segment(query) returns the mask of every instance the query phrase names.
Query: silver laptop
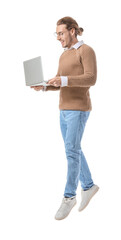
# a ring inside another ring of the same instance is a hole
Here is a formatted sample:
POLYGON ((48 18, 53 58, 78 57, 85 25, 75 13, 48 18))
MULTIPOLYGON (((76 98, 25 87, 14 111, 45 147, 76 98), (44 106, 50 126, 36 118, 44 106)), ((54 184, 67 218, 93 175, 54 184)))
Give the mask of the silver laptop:
POLYGON ((42 65, 42 63, 41 56, 35 58, 28 60, 27 60, 23 62, 25 77, 26 86, 36 86, 40 85, 45 86, 50 86, 50 85, 46 83, 49 81, 44 80, 42 65))

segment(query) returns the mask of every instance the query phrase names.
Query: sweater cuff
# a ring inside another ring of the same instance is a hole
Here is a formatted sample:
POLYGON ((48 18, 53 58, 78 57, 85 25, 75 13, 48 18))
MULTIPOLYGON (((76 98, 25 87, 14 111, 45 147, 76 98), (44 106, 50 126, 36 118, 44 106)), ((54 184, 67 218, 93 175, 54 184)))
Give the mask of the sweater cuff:
POLYGON ((61 87, 69 86, 68 85, 68 77, 66 76, 61 76, 61 87))

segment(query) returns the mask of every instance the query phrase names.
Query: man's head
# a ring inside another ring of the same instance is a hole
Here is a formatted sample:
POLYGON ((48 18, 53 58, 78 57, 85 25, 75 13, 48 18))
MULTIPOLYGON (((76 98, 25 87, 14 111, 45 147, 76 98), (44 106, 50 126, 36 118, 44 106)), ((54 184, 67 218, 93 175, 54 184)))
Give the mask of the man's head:
POLYGON ((61 43, 63 48, 67 47, 70 48, 72 44, 74 44, 78 41, 77 39, 77 35, 82 35, 83 29, 84 28, 80 28, 77 23, 73 18, 69 17, 64 17, 57 21, 57 25, 56 29, 57 41, 58 39, 61 43))

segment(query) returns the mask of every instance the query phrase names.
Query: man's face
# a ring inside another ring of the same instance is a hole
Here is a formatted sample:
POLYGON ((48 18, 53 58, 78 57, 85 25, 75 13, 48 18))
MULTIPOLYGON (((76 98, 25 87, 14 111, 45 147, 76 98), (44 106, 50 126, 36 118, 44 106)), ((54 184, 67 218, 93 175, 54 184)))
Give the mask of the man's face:
POLYGON ((61 42, 63 48, 66 48, 67 46, 69 49, 72 43, 72 36, 69 30, 66 29, 66 25, 64 24, 60 25, 59 25, 56 27, 57 39, 58 40, 61 42))

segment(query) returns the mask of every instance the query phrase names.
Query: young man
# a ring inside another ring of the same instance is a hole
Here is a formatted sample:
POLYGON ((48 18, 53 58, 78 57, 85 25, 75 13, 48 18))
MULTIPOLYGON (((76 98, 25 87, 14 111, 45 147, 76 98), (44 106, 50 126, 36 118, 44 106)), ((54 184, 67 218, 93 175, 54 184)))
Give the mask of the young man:
POLYGON ((80 180, 82 189, 81 196, 81 203, 79 209, 80 212, 87 206, 90 200, 98 190, 99 188, 93 181, 91 175, 86 159, 82 151, 81 146, 81 141, 85 126, 91 110, 91 102, 89 92, 89 88, 95 84, 97 75, 96 61, 96 57, 93 49, 82 41, 78 41, 77 35, 82 35, 83 29, 79 27, 77 23, 73 18, 69 17, 64 17, 57 22, 56 33, 57 38, 61 43, 62 47, 66 49, 65 50, 60 57, 58 71, 56 77, 55 77, 47 82, 52 85, 45 88, 41 86, 32 87, 37 91, 43 89, 44 91, 53 90, 60 90, 60 99, 59 103, 60 115, 60 126, 65 146, 65 150, 68 164, 67 180, 64 193, 64 197, 61 205, 55 216, 56 219, 59 220, 63 219, 68 216, 71 210, 76 204, 76 192, 79 180, 80 180))

